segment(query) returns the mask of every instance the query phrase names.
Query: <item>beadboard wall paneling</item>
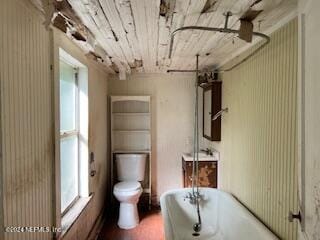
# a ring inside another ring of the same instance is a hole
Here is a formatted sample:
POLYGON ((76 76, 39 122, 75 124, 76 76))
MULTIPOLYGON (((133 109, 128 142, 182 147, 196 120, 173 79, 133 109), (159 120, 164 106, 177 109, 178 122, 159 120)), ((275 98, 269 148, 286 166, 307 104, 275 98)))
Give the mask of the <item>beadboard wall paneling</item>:
MULTIPOLYGON (((89 79, 89 151, 95 152, 95 166, 97 174, 89 179, 90 191, 94 194, 89 204, 63 239, 86 239, 95 223, 100 220, 107 193, 108 169, 106 158, 107 150, 107 73, 96 63, 87 59, 82 51, 71 42, 68 38, 58 31, 54 30, 52 43, 50 32, 45 29, 41 13, 37 10, 26 0, 1 0, 0 17, 0 104, 2 155, 1 179, 0 183, 3 188, 3 203, 0 202, 3 215, 4 226, 60 226, 56 220, 54 188, 54 123, 55 119, 54 110, 54 86, 50 66, 59 62, 51 61, 53 53, 61 46, 88 67, 89 79)), ((0 231, 0 239, 11 240, 41 240, 52 239, 52 233, 5 233, 4 239, 0 231)))
MULTIPOLYGON (((49 32, 45 30, 40 14, 27 1, 9 0, 2 0, 0 11, 0 62, 1 92, 0 96, 2 131, 2 164, 1 173, 4 197, 3 201, 4 225, 20 227, 27 226, 52 226, 52 192, 53 140, 52 84, 50 72, 50 41, 49 32)), ((51 239, 51 233, 5 233, 5 240, 40 240, 51 239)))
POLYGON ((282 239, 295 240, 297 233, 297 224, 289 222, 287 218, 289 211, 297 212, 297 99, 297 20, 293 20, 282 28, 272 34, 270 44, 251 59, 230 72, 223 74, 223 107, 229 107, 229 112, 224 114, 222 120, 222 141, 220 145, 221 156, 219 178, 221 188, 232 193, 272 230, 282 239))

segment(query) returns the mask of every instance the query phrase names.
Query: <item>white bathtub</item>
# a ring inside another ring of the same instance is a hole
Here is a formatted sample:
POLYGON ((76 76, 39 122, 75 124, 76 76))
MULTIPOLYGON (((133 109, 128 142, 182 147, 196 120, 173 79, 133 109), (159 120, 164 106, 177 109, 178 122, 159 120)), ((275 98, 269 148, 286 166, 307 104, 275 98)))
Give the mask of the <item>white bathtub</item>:
POLYGON ((250 213, 247 209, 236 200, 232 195, 222 191, 210 188, 200 188, 200 193, 203 198, 200 204, 200 208, 202 221, 202 229, 200 232, 200 236, 193 236, 193 226, 197 221, 197 216, 195 206, 190 204, 188 200, 184 198, 192 189, 187 188, 168 191, 162 195, 160 201, 163 219, 164 219, 165 233, 166 240, 193 240, 197 239, 202 240, 274 240, 279 239, 250 213))

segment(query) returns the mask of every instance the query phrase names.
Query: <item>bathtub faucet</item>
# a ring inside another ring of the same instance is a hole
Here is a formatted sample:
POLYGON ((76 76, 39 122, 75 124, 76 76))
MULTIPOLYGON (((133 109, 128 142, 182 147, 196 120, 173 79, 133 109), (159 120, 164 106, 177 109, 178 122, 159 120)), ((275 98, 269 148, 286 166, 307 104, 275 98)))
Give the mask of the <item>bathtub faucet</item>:
POLYGON ((212 149, 208 148, 204 149, 200 149, 200 151, 202 151, 206 153, 206 155, 208 155, 213 156, 213 152, 212 149))
POLYGON ((184 196, 184 200, 188 199, 190 204, 196 204, 197 202, 198 201, 199 201, 201 197, 199 193, 195 192, 194 195, 192 192, 188 192, 186 196, 184 196))
POLYGON ((190 192, 189 191, 185 197, 184 195, 184 200, 188 199, 190 204, 195 204, 196 202, 195 203, 195 198, 193 194, 190 192))

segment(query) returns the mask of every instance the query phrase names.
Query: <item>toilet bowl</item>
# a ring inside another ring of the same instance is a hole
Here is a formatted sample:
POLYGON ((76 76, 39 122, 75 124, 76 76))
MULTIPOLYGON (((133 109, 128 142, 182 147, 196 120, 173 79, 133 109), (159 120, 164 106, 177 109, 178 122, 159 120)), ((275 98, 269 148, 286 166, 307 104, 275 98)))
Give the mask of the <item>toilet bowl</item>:
POLYGON ((123 229, 130 229, 136 227, 139 223, 139 217, 137 208, 137 204, 141 195, 143 191, 140 182, 144 180, 146 160, 147 156, 146 154, 133 154, 116 154, 116 162, 118 183, 114 185, 113 193, 115 197, 120 203, 119 215, 118 226, 123 229))
POLYGON ((137 208, 137 204, 139 200, 139 198, 142 192, 142 188, 140 183, 135 181, 124 181, 116 184, 114 187, 113 193, 116 198, 120 203, 118 226, 123 229, 130 229, 136 227, 139 223, 139 217, 137 208))

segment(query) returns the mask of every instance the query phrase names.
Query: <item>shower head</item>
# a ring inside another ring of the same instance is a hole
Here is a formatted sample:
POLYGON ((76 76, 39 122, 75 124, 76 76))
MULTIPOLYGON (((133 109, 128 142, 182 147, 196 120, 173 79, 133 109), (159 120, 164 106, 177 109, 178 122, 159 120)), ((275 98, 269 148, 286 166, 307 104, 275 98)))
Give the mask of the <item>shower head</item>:
POLYGON ((228 112, 228 108, 223 108, 225 109, 222 109, 217 113, 213 116, 212 120, 214 121, 215 120, 222 115, 223 112, 228 112))

